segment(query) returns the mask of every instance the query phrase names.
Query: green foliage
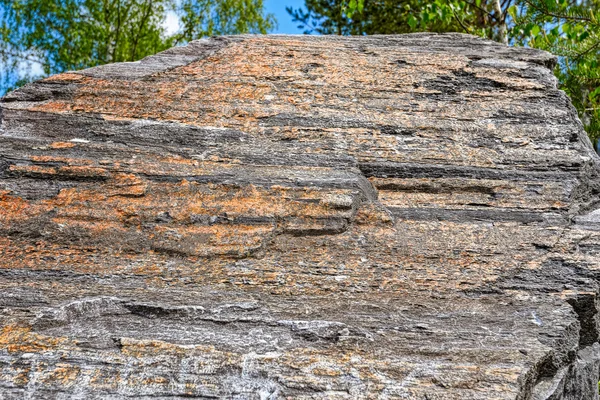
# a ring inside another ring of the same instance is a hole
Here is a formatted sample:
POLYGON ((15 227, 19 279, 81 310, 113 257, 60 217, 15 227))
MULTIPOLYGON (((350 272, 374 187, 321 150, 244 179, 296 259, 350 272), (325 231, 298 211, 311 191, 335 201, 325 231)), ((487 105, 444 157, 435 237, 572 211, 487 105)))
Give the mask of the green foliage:
POLYGON ((559 62, 555 71, 561 87, 569 96, 577 109, 588 134, 593 142, 597 142, 600 137, 600 72, 599 68, 600 48, 600 22, 598 18, 600 0, 586 0, 575 2, 564 0, 529 0, 508 10, 514 22, 510 34, 514 43, 547 50, 559 56, 559 62))
POLYGON ((501 42, 547 50, 559 56, 559 62, 555 72, 560 86, 570 97, 579 114, 592 141, 596 142, 600 137, 600 72, 598 68, 600 55, 600 0, 432 0, 425 2, 410 0, 305 0, 306 9, 288 10, 294 20, 308 32, 348 34, 400 33, 420 31, 432 31, 436 32, 459 31, 484 37, 501 42))
MULTIPOLYGON (((445 32, 450 31, 461 31, 503 41, 502 28, 505 24, 505 14, 495 8, 501 4, 493 0, 475 0, 471 2, 462 0, 437 0, 425 2, 421 0, 305 0, 305 8, 296 9, 286 8, 294 21, 299 23, 299 27, 307 33, 334 34, 355 34, 400 33, 420 31, 445 32)), ((503 0, 509 2, 514 0, 503 0)))
POLYGON ((184 42, 210 35, 241 33, 265 33, 274 27, 275 21, 273 16, 264 14, 263 0, 35 0, 0 0, 0 62, 3 72, 0 78, 0 94, 11 88, 35 78, 31 72, 31 65, 41 64, 44 75, 94 66, 111 62, 134 61, 184 42), (162 25, 169 10, 178 13, 183 27, 179 32, 169 36, 162 25))
POLYGON ((276 22, 272 14, 264 15, 264 10, 263 0, 181 0, 181 6, 178 8, 183 30, 174 37, 178 43, 185 42, 201 37, 217 35, 225 35, 243 33, 266 33, 274 28, 276 22))
POLYGON ((439 32, 461 30, 460 24, 452 15, 448 7, 440 7, 434 3, 423 4, 422 0, 305 0, 305 8, 293 9, 288 6, 287 10, 294 22, 297 22, 300 29, 304 29, 305 33, 350 35, 407 33, 422 30, 427 30, 439 32), (429 17, 429 12, 440 16, 436 24, 428 24, 423 22, 435 17, 429 17))

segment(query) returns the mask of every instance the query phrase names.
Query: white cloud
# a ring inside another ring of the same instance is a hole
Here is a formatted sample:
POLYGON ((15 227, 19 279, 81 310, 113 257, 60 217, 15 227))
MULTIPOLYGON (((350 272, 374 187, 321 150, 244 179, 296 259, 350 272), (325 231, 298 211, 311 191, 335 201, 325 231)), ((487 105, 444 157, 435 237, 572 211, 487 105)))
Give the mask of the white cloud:
POLYGON ((166 13, 166 17, 162 25, 163 29, 164 28, 167 35, 172 35, 178 31, 179 31, 180 27, 180 22, 179 18, 175 12, 173 11, 169 11, 166 13))
POLYGON ((21 61, 18 65, 17 69, 20 75, 26 74, 33 77, 37 77, 42 76, 44 72, 41 64, 36 62, 31 62, 21 61))

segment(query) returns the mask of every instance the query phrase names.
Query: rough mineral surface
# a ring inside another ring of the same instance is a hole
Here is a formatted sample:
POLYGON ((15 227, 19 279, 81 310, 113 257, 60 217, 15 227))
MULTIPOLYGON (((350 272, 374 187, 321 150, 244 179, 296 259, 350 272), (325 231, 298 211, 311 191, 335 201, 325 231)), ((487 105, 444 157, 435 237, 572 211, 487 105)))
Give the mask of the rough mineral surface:
POLYGON ((545 52, 507 47, 462 34, 361 37, 240 36, 197 41, 133 63, 116 64, 53 76, 6 95, 0 104, 0 399, 143 399, 156 398, 293 399, 597 399, 600 360, 598 299, 600 271, 600 164, 566 95, 557 89, 551 70, 556 59, 545 52))

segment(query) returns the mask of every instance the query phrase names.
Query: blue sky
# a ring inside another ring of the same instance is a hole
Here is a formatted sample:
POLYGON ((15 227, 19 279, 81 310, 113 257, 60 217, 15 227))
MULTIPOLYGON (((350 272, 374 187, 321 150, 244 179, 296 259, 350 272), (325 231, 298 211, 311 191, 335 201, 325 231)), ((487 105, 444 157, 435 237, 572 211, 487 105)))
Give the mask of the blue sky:
POLYGON ((278 28, 272 33, 299 34, 303 33, 303 31, 297 28, 297 24, 292 22, 290 15, 285 10, 288 5, 295 9, 304 6, 304 0, 265 0, 266 11, 274 14, 278 22, 278 28))

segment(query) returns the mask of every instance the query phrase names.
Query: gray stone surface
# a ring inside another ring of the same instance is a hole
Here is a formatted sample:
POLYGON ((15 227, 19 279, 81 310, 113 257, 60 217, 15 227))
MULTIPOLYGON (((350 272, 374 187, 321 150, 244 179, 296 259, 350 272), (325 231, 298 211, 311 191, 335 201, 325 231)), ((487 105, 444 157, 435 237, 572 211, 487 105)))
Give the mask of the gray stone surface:
POLYGON ((600 272, 599 161, 567 97, 557 87, 551 71, 556 58, 542 51, 508 47, 466 35, 417 34, 367 37, 241 36, 202 40, 132 63, 116 64, 53 76, 8 94, 0 104, 0 399, 145 399, 156 398, 297 399, 596 399, 600 360, 598 298, 600 272))

